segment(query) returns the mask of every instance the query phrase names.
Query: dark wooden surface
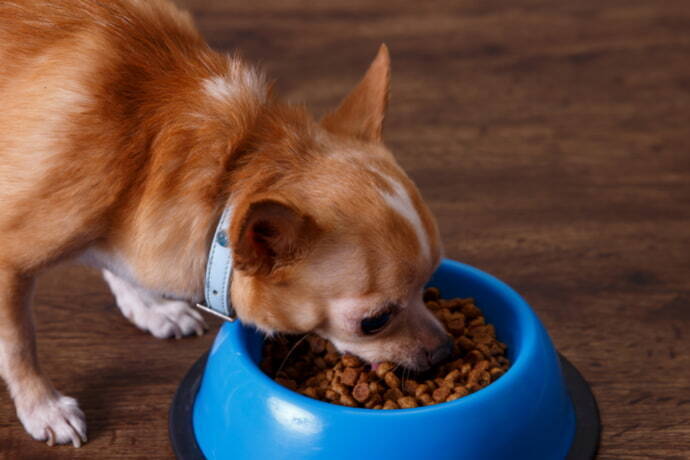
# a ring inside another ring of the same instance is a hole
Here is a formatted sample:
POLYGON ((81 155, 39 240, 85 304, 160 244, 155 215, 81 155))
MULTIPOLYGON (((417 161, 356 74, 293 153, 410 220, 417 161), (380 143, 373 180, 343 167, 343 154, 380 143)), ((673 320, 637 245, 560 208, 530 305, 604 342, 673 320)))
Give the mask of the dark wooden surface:
MULTIPOLYGON (((393 62, 393 88, 386 138, 438 216, 448 256, 472 264, 501 277, 524 295, 541 317, 556 344, 591 383, 600 406, 604 428, 599 459, 690 459, 690 156, 690 2, 629 0, 561 2, 533 0, 494 0, 427 2, 346 0, 314 2, 272 0, 260 2, 187 0, 204 34, 215 47, 230 50, 239 47, 250 60, 262 62, 289 100, 306 101, 320 114, 336 102, 358 79, 381 41, 390 46, 393 62)), ((167 410, 175 388, 188 367, 210 345, 213 335, 178 341, 160 341, 138 331, 120 315, 98 274, 80 268, 60 267, 47 272, 39 284, 35 301, 41 363, 59 389, 78 398, 88 418, 90 442, 78 451, 70 447, 48 447, 30 440, 20 427, 6 392, 0 393, 0 456, 4 458, 171 458, 167 435, 167 410)))

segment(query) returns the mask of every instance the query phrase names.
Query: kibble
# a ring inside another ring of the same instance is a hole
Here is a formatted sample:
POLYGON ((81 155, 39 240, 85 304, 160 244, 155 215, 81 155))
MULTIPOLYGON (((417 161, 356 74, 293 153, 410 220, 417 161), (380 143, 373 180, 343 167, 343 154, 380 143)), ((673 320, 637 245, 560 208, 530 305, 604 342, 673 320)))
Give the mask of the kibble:
POLYGON ((409 396, 405 396, 398 399, 397 402, 400 408, 413 408, 418 407, 418 405, 414 397, 409 396))
POLYGON ((389 372, 385 374, 384 379, 385 383, 391 388, 399 388, 400 386, 400 379, 391 371, 389 371, 389 372))
POLYGON ((262 370, 281 384, 308 397, 346 406, 388 410, 420 407, 457 400, 490 384, 502 376, 508 369, 510 364, 506 356, 506 345, 496 339, 494 326, 487 323, 481 311, 471 298, 442 299, 438 289, 433 287, 426 290, 423 297, 427 307, 443 322, 454 341, 452 358, 424 374, 424 378, 408 373, 389 362, 382 362, 373 368, 354 355, 338 353, 332 343, 311 333, 302 341, 295 337, 282 337, 266 342, 261 366, 262 370))
POLYGON ((355 386, 352 392, 352 394, 355 400, 361 403, 366 402, 369 398, 371 392, 368 384, 364 383, 360 383, 355 386))
POLYGON ((386 400, 382 408, 385 410, 394 409, 398 409, 400 408, 396 402, 391 400, 386 400))
POLYGON ((442 385, 444 386, 440 386, 435 390, 433 391, 432 396, 433 400, 437 402, 438 403, 446 401, 451 392, 451 387, 450 387, 446 385, 442 385))

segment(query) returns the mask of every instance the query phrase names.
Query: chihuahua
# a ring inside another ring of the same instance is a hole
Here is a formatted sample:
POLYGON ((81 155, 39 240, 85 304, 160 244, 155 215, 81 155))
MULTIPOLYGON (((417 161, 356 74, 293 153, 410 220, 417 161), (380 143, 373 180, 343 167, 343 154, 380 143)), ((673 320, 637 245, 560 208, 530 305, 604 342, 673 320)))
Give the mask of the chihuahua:
POLYGON ((449 355, 449 340, 441 324, 423 305, 422 288, 439 263, 441 250, 438 228, 420 193, 382 142, 382 128, 389 90, 390 65, 388 50, 383 44, 362 80, 338 107, 318 122, 301 106, 281 102, 262 73, 239 58, 212 51, 196 30, 190 16, 164 0, 5 0, 0 3, 0 333, 0 370, 15 404, 18 417, 31 437, 53 444, 86 442, 86 421, 75 400, 58 392, 38 367, 30 301, 34 279, 40 271, 62 260, 75 259, 101 269, 122 313, 138 327, 160 338, 204 333, 205 322, 191 304, 203 301, 208 251, 222 212, 232 205, 233 213, 225 230, 232 256, 230 299, 239 319, 269 334, 314 332, 332 341, 340 351, 353 353, 372 363, 388 360, 414 370, 425 370, 449 355))

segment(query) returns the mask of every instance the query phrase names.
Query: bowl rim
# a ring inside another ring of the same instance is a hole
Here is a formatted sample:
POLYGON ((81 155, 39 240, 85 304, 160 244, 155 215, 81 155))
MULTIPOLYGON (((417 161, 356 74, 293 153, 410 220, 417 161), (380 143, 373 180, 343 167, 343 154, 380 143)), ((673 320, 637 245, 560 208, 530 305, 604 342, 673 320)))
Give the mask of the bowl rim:
MULTIPOLYGON (((521 375, 525 373, 531 356, 536 354, 540 337, 539 332, 542 327, 535 313, 521 296, 503 281, 479 269, 444 257, 439 267, 446 266, 455 272, 460 271, 463 277, 472 277, 489 286, 492 293, 500 295, 516 314, 519 326, 515 328, 523 339, 518 342, 519 346, 514 351, 514 358, 507 372, 498 379, 482 389, 453 401, 440 403, 428 406, 393 410, 378 410, 344 406, 308 397, 286 387, 275 381, 261 370, 259 363, 255 362, 248 348, 249 339, 247 335, 260 333, 255 327, 237 323, 227 324, 223 328, 232 328, 228 331, 236 351, 237 363, 243 365, 252 378, 256 378, 254 384, 268 386, 268 390, 285 402, 291 403, 302 409, 323 412, 336 412, 340 415, 367 416, 391 417, 410 416, 448 410, 456 410, 464 405, 491 403, 494 394, 502 392, 519 383, 521 375)), ((265 336, 260 340, 265 341, 267 337, 265 336)))

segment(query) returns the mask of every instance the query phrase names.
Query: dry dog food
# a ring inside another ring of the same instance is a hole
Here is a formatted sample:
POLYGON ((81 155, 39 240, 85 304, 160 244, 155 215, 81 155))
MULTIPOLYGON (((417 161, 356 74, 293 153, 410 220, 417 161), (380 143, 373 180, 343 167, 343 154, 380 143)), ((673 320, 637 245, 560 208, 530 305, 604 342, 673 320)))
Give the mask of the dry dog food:
POLYGON ((454 339, 453 356, 445 363, 422 374, 407 373, 388 362, 379 363, 375 368, 362 362, 357 356, 339 354, 331 343, 313 334, 300 337, 283 336, 265 343, 261 367, 265 373, 284 386, 312 398, 345 406, 375 409, 390 409, 411 408, 436 404, 455 400, 483 388, 500 377, 508 368, 509 362, 505 355, 506 345, 496 339, 494 327, 486 323, 482 313, 471 298, 441 299, 437 288, 428 288, 423 295, 426 305, 440 319, 454 339))

